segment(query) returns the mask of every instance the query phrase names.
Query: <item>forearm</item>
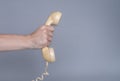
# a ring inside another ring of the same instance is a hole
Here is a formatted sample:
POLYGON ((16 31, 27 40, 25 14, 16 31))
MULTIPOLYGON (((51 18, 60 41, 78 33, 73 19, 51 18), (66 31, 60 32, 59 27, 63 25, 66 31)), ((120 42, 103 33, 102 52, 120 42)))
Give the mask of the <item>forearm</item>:
POLYGON ((5 35, 7 34, 3 35, 4 34, 0 35, 0 51, 5 51, 14 50, 18 50, 27 49, 31 48, 30 39, 29 41, 29 36, 23 35, 5 35))
POLYGON ((35 31, 30 34, 26 35, 22 35, 10 34, 0 34, 0 51, 3 51, 16 50, 31 49, 31 48, 33 49, 37 49, 41 48, 40 49, 44 47, 49 46, 51 41, 52 41, 53 34, 54 28, 51 26, 46 26, 44 25, 40 27, 35 31))

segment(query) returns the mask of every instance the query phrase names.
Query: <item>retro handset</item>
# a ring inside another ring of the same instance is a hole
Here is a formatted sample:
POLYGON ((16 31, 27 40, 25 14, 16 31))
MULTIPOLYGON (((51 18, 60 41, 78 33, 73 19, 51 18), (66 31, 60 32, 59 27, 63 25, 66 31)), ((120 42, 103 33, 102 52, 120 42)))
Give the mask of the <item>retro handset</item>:
MULTIPOLYGON (((42 74, 42 75, 38 77, 34 80, 31 81, 42 81, 44 78, 44 76, 48 76, 49 75, 47 69, 48 71, 48 63, 55 62, 55 56, 54 49, 49 47, 45 47, 43 48, 42 49, 42 55, 44 59, 46 62, 45 66, 45 70, 42 74)), ((56 26, 59 22, 61 18, 62 14, 61 12, 57 11, 52 13, 51 13, 46 22, 45 25, 56 26)))
MULTIPOLYGON (((46 48, 42 48, 43 57, 46 61, 50 62, 54 62, 55 60, 54 49, 53 48, 45 47, 46 48)), ((46 25, 51 25, 56 26, 59 22, 61 18, 62 13, 60 12, 53 12, 48 18, 48 19, 45 24, 46 25)))

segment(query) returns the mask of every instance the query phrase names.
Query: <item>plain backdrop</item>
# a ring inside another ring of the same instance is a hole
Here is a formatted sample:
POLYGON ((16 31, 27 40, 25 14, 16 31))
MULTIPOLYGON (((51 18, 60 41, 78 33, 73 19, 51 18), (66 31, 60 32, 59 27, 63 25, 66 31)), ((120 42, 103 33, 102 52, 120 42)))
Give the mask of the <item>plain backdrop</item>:
MULTIPOLYGON (((44 81, 120 81, 120 0, 0 0, 0 34, 19 34, 23 35, 28 34, 32 32, 45 23, 49 14, 54 11, 61 11, 63 14, 62 18, 59 24, 55 29, 53 41, 51 46, 54 47, 56 55, 56 62, 49 64, 49 70, 50 76, 46 77, 44 81)), ((30 81, 34 79, 39 76, 43 72, 44 68, 44 61, 41 54, 41 50, 38 49, 34 50, 26 50, 16 51, 4 52, 0 52, 0 81, 30 81)))

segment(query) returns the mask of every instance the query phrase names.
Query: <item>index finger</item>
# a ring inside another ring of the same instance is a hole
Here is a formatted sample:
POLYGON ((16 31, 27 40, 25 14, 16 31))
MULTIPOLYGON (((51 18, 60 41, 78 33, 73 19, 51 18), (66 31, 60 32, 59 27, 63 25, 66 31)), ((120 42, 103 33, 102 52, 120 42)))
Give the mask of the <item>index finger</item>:
POLYGON ((47 26, 47 29, 53 32, 55 29, 53 26, 47 26))

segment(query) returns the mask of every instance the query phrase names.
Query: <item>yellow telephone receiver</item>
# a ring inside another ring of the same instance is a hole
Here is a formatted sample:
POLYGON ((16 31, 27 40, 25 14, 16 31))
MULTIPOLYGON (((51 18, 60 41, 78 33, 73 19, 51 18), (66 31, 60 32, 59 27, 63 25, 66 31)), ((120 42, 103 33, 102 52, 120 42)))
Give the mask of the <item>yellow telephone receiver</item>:
MULTIPOLYGON (((45 78, 43 77, 49 75, 47 71, 48 67, 48 63, 51 62, 55 62, 55 58, 54 49, 49 47, 46 47, 42 48, 42 55, 44 59, 46 62, 45 70, 40 77, 38 77, 34 80, 31 81, 41 81, 45 78)), ((51 25, 56 26, 59 22, 61 18, 62 14, 62 13, 58 11, 52 13, 51 14, 48 18, 48 19, 45 24, 46 25, 50 25, 53 26, 51 25)))
MULTIPOLYGON (((45 47, 46 48, 42 48, 43 58, 48 62, 54 62, 55 61, 55 57, 54 50, 53 48, 45 47)), ((56 26, 59 22, 61 18, 62 14, 63 13, 56 11, 58 12, 53 12, 48 18, 48 19, 45 24, 46 25, 52 25, 56 26)))

